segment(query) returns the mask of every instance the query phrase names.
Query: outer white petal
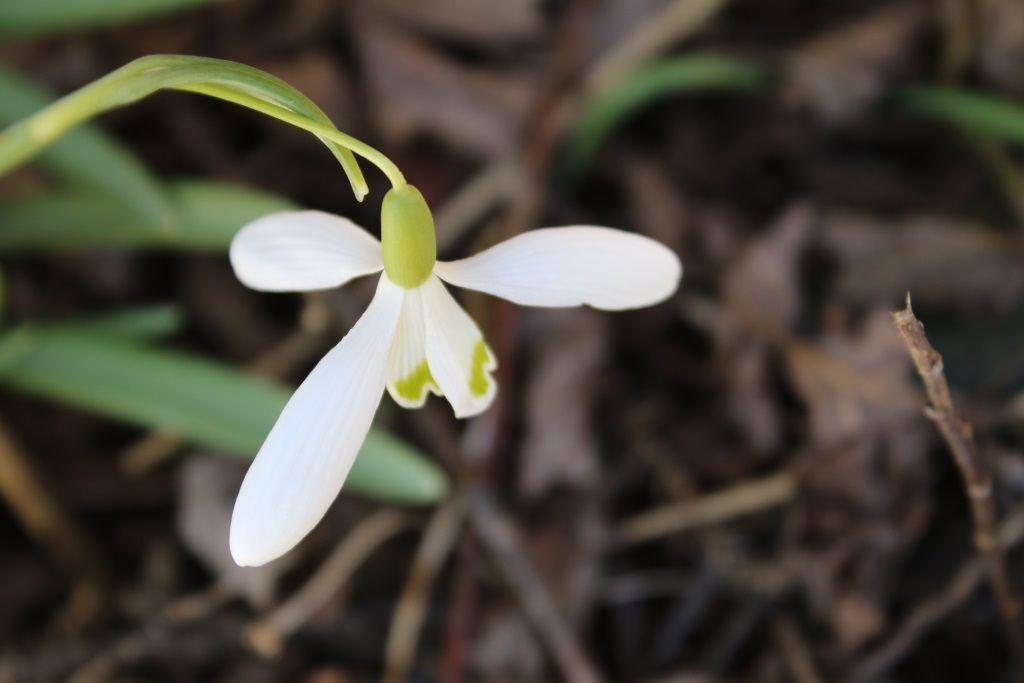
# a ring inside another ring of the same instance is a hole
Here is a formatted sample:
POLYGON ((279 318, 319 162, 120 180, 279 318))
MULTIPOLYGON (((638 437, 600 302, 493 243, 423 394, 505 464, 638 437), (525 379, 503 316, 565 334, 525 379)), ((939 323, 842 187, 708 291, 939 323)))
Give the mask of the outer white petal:
POLYGON ((270 213, 246 225, 233 237, 229 254, 231 263, 238 278, 250 288, 263 291, 304 291, 334 288, 354 278, 380 271, 384 267, 380 242, 348 219, 318 211, 270 213))
POLYGON ((497 367, 493 353, 487 346, 477 325, 455 300, 436 276, 432 276, 421 288, 426 337, 426 353, 431 374, 451 404, 457 417, 470 417, 484 411, 492 402, 496 393, 496 384, 490 373, 497 367))
POLYGON ((388 349, 399 318, 404 291, 382 277, 372 304, 348 334, 318 364, 289 400, 245 477, 232 514, 229 545, 234 560, 241 566, 259 566, 280 556, 297 544, 319 521, 337 495, 366 436, 383 393, 387 372, 388 349))
POLYGON ((682 266, 675 254, 661 243, 641 235, 608 228, 584 226, 535 230, 519 235, 469 258, 452 262, 437 262, 434 273, 451 284, 496 295, 522 305, 546 307, 565 307, 586 304, 600 309, 619 310, 648 306, 665 300, 675 292, 682 274, 682 266))
POLYGON ((403 407, 412 408, 419 408, 425 403, 428 393, 441 394, 440 389, 431 375, 427 360, 426 349, 426 332, 422 299, 422 287, 406 290, 401 315, 392 345, 390 353, 387 387, 393 399, 403 407))

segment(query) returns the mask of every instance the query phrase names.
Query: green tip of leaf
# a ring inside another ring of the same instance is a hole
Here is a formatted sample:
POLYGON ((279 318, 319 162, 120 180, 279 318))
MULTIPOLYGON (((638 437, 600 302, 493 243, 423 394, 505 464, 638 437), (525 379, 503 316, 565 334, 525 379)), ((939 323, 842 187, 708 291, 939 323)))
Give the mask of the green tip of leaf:
POLYGON ((1024 106, 1016 102, 995 96, 943 87, 914 86, 905 88, 895 95, 895 103, 906 111, 938 119, 975 133, 998 138, 1018 144, 1024 144, 1024 106))
POLYGON ((619 85, 598 96, 586 106, 568 143, 565 159, 566 173, 572 180, 580 176, 604 141, 618 124, 641 109, 668 97, 684 93, 705 92, 748 92, 761 89, 770 83, 769 71, 763 67, 744 60, 711 54, 691 54, 654 62, 642 67, 623 79, 619 85))

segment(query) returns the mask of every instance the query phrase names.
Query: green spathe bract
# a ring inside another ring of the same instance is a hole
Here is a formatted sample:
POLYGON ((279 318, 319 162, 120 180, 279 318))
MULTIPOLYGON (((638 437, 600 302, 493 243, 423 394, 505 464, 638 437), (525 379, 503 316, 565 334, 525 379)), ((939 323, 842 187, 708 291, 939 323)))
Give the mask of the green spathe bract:
POLYGON ((138 59, 67 96, 0 132, 0 174, 29 159, 70 129, 88 119, 105 111, 135 102, 161 89, 185 90, 229 101, 265 114, 313 133, 329 146, 349 176, 356 196, 361 200, 369 191, 353 154, 357 154, 378 166, 396 187, 405 185, 404 177, 394 164, 377 150, 337 130, 323 112, 302 94, 279 79, 251 67, 223 60, 175 55, 152 55, 138 59))
POLYGON ((426 282, 432 273, 436 259, 436 242, 433 218, 425 200, 417 189, 409 184, 390 190, 383 200, 381 222, 384 268, 389 279, 394 283, 407 289, 416 288, 426 282))

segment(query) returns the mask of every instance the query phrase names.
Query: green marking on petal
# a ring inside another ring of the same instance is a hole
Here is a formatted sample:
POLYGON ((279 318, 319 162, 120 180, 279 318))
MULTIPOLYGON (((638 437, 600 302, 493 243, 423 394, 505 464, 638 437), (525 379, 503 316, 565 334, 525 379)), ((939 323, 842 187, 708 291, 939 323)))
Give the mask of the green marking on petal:
POLYGON ((436 386, 436 383, 430 372, 428 364, 425 359, 416 367, 414 371, 404 378, 395 383, 395 389, 398 394, 409 401, 417 401, 422 397, 426 389, 427 383, 436 386))
POLYGON ((472 365, 471 376, 469 384, 471 392, 476 396, 484 396, 487 392, 490 386, 490 379, 485 370, 485 365, 489 364, 491 360, 487 347, 483 340, 479 340, 474 348, 472 359, 472 365))

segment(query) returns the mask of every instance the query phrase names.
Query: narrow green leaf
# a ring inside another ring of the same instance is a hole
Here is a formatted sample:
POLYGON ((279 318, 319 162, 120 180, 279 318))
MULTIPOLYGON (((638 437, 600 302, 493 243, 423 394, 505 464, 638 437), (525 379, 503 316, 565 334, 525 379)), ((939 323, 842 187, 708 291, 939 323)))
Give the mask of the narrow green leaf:
MULTIPOLYGON (((79 323, 72 325, 25 326, 0 336, 0 384, 148 428, 173 432, 204 446, 220 449, 249 459, 255 455, 291 394, 287 386, 188 354, 160 349, 128 338, 88 330, 79 323)), ((374 428, 366 442, 345 487, 374 496, 414 504, 436 502, 447 493, 447 479, 437 466, 410 446, 374 428)))
MULTIPOLYGON (((122 146, 93 125, 86 124, 70 132, 36 159, 40 165, 68 183, 97 190, 122 203, 156 228, 165 228, 171 223, 173 213, 158 183, 141 162, 122 146)), ((0 65, 0 127, 9 125, 47 106, 55 99, 53 95, 23 77, 0 65)), ((21 6, 22 3, 4 3, 0 0, 0 15, 7 6, 21 6)), ((32 2, 23 3, 27 7, 34 6, 32 2)), ((0 27, 5 24, 0 17, 0 27)))
POLYGON ((180 181, 167 184, 166 191, 172 211, 178 216, 178 226, 174 232, 159 230, 117 202, 93 192, 81 190, 48 192, 0 204, 0 253, 21 253, 48 250, 108 246, 120 246, 138 248, 163 248, 225 252, 235 232, 246 223, 268 213, 297 209, 296 205, 275 195, 254 190, 212 182, 180 181))
POLYGON ((597 97, 585 108, 569 141, 566 156, 566 169, 570 177, 578 176, 587 165, 602 143, 618 124, 641 109, 663 99, 684 93, 705 92, 748 92, 762 88, 770 82, 768 69, 747 61, 711 54, 690 54, 653 62, 635 71, 622 81, 620 85, 597 97))
POLYGON ((93 27, 104 26, 157 17, 197 7, 214 4, 225 0, 8 0, 0 3, 0 37, 22 37, 80 30, 93 27))
POLYGON ((899 91, 895 98, 896 104, 913 113, 929 116, 966 129, 971 132, 1001 139, 1018 144, 1024 144, 1024 105, 1010 100, 989 95, 942 87, 914 86, 899 91))

